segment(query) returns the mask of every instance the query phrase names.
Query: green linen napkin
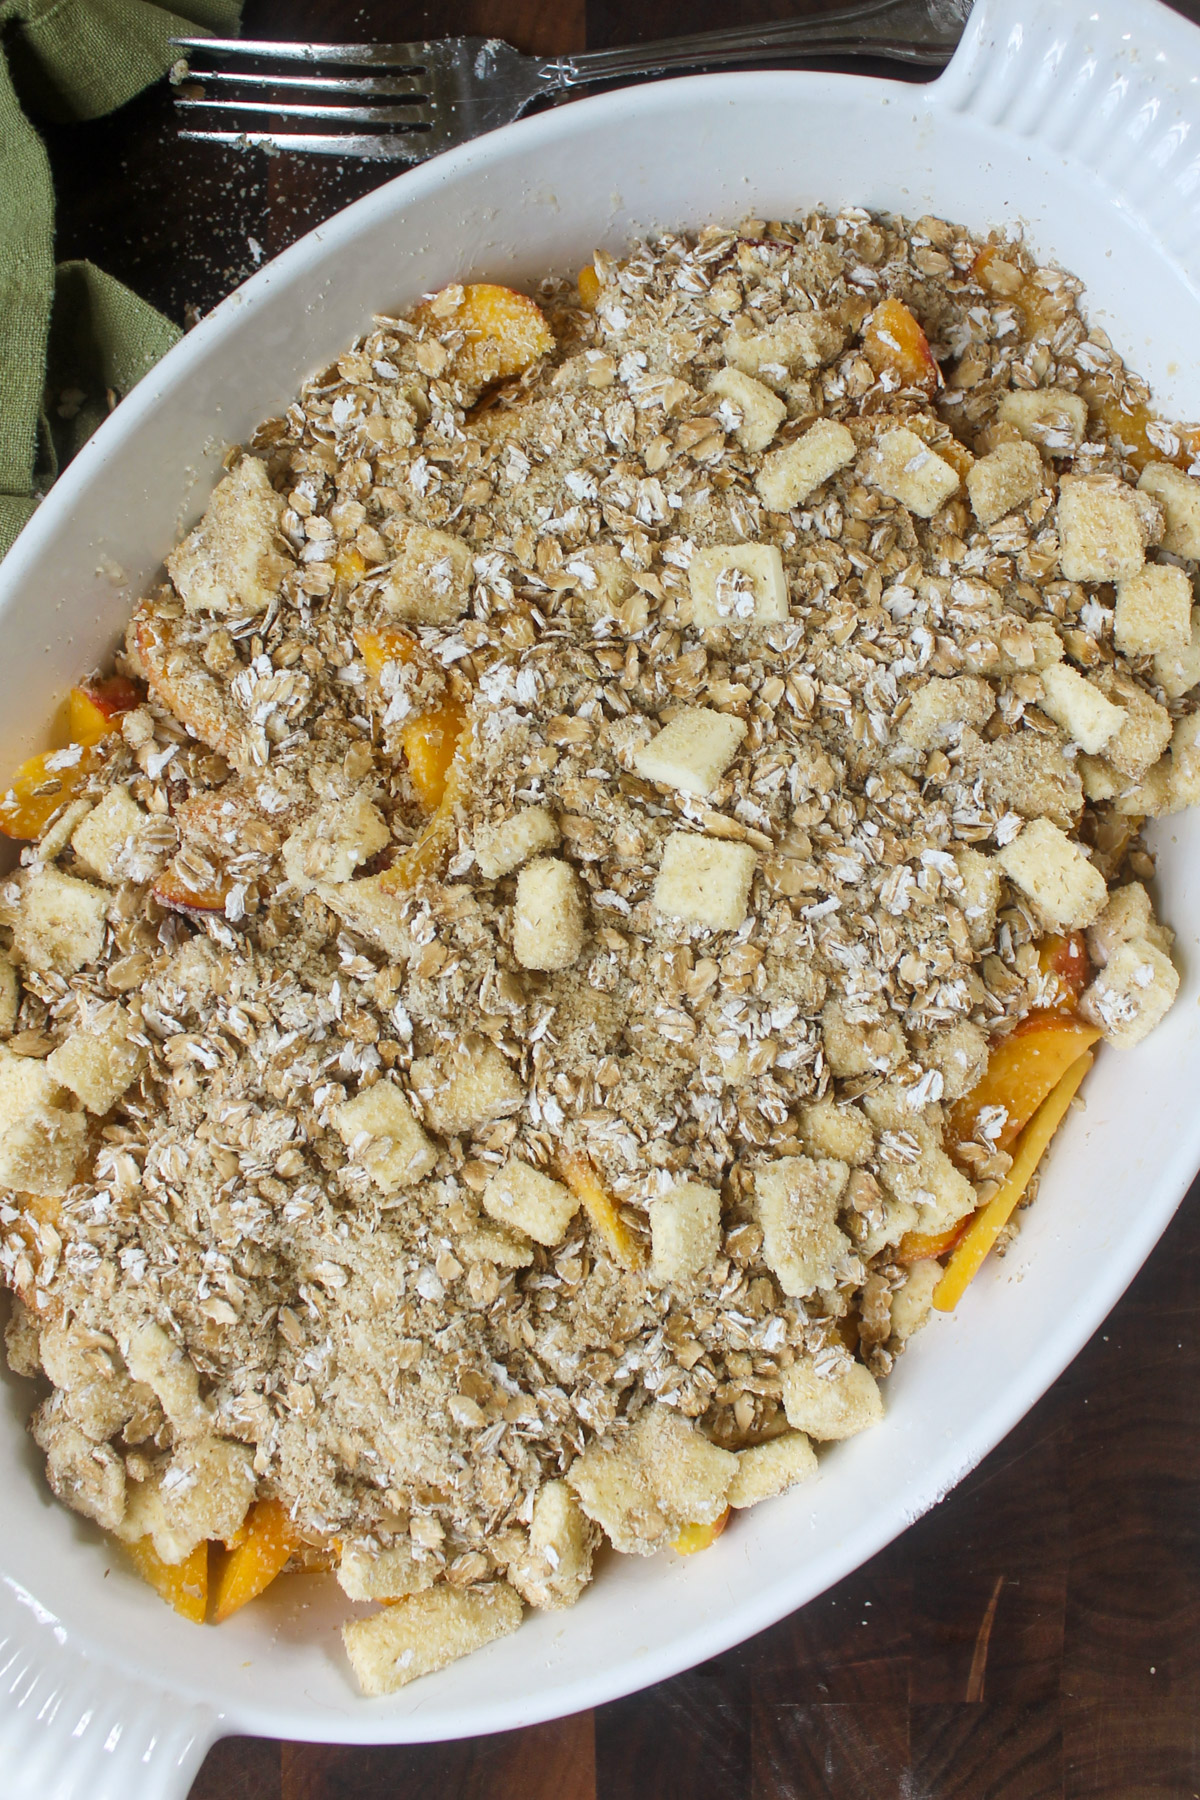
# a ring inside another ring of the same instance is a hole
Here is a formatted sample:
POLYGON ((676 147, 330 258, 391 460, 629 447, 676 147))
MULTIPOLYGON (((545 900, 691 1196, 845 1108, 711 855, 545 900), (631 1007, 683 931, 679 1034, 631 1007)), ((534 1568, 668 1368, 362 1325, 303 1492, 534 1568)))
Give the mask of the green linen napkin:
POLYGON ((146 0, 0 0, 0 557, 4 554, 35 507, 37 495, 103 416, 105 392, 125 393, 180 336, 177 327, 114 279, 87 262, 53 264, 53 189, 46 149, 21 107, 16 86, 41 113, 57 121, 85 121, 116 109, 168 69, 175 58, 171 36, 236 32, 242 0, 178 0, 171 12, 146 0), (47 418, 46 389, 80 395, 47 418))

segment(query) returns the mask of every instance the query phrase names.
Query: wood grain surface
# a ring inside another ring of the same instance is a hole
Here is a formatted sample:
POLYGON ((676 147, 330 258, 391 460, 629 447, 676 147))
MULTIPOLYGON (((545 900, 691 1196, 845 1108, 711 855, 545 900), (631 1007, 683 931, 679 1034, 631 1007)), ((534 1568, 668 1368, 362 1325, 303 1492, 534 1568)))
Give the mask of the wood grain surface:
MULTIPOLYGON (((683 1676, 594 1712, 502 1736, 429 1746, 365 1749, 229 1739, 212 1750, 193 1787, 192 1800, 1144 1800, 1200 1800, 1200 1182, 1146 1266, 1100 1332, 1030 1415, 949 1498, 851 1578, 761 1636, 683 1676)), ((263 259, 387 177, 387 169, 285 157, 253 158, 178 141, 168 93, 160 85, 108 120, 48 134, 59 197, 59 256, 90 256, 183 322, 209 309, 263 259)), ((567 51, 803 12, 781 0, 571 0, 364 0, 247 0, 243 30, 249 36, 355 40, 483 32, 528 50, 567 51)), ((1200 0, 1178 9, 1200 21, 1200 0)))

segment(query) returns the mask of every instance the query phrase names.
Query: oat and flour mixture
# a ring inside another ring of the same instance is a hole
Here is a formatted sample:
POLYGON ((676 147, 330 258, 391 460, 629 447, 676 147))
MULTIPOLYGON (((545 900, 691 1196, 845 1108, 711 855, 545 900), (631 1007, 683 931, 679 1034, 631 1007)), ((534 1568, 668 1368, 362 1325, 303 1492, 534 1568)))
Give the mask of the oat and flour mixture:
POLYGON ((147 684, 0 894, 11 947, 1 983, 0 1160, 11 1363, 53 1383, 32 1427, 60 1498, 169 1565, 237 1533, 254 1498, 283 1502, 302 1558, 337 1557, 348 1594, 405 1600, 346 1628, 367 1691, 386 1690, 580 1594, 601 1529, 620 1551, 650 1553, 814 1471, 812 1441, 842 1438, 882 1414, 878 1382, 927 1311, 946 1247, 1008 1171, 1003 1106, 954 1113, 1017 1022, 1068 1001, 1117 1045, 1136 1043, 1170 1006, 1178 980, 1146 893, 1142 819, 1200 800, 1192 575, 1200 552, 1200 497, 1189 437, 1152 420, 1145 391, 1078 311, 1078 284, 1007 242, 850 213, 659 240, 524 302, 500 290, 449 288, 405 319, 384 318, 242 452, 131 625, 122 673, 147 684), (1067 943, 1086 976, 1070 995, 1052 953, 1067 943))

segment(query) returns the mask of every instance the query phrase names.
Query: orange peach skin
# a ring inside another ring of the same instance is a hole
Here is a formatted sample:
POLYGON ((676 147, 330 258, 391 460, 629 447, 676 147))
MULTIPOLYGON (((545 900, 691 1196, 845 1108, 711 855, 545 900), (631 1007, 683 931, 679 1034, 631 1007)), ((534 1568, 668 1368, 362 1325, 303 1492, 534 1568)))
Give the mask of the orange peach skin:
POLYGON ((724 1531, 729 1521, 731 1509, 727 1507, 718 1519, 709 1524, 693 1523, 685 1526, 670 1546, 680 1555, 691 1555, 709 1548, 724 1531))
POLYGON ((164 1563, 155 1550, 151 1538, 144 1537, 125 1548, 139 1576, 188 1621, 195 1624, 204 1624, 208 1600, 208 1543, 199 1543, 184 1561, 175 1565, 164 1563))

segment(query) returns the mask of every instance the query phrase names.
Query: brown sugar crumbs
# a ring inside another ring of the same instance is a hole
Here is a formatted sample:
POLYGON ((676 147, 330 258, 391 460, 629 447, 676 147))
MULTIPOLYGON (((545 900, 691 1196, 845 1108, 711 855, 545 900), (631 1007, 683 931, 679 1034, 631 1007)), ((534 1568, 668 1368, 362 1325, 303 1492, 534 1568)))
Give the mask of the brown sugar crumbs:
POLYGON ((206 514, 133 618, 119 671, 147 685, 0 893, 9 949, 0 984, 0 1264, 17 1298, 7 1340, 12 1367, 51 1382, 32 1422, 55 1493, 108 1530, 176 1565, 204 1541, 233 1539, 255 1499, 283 1503, 301 1561, 333 1563, 350 1598, 403 1600, 346 1627, 347 1649, 367 1692, 385 1692, 581 1593, 601 1529, 619 1550, 649 1554, 815 1472, 812 1442, 841 1439, 882 1415, 878 1383, 927 1313, 947 1244, 1008 1172, 1001 1106, 959 1136, 951 1115, 1015 1024, 1064 997, 1044 945, 1074 935, 1091 965, 1077 1011, 1117 1045, 1135 1044, 1168 1010, 1179 982, 1149 900, 1142 821, 1198 801, 1200 501, 1188 434, 1152 418, 1146 390, 1079 310, 1080 284, 1010 240, 849 211, 657 239, 527 299, 452 286, 404 318, 385 317, 230 458, 206 514))

